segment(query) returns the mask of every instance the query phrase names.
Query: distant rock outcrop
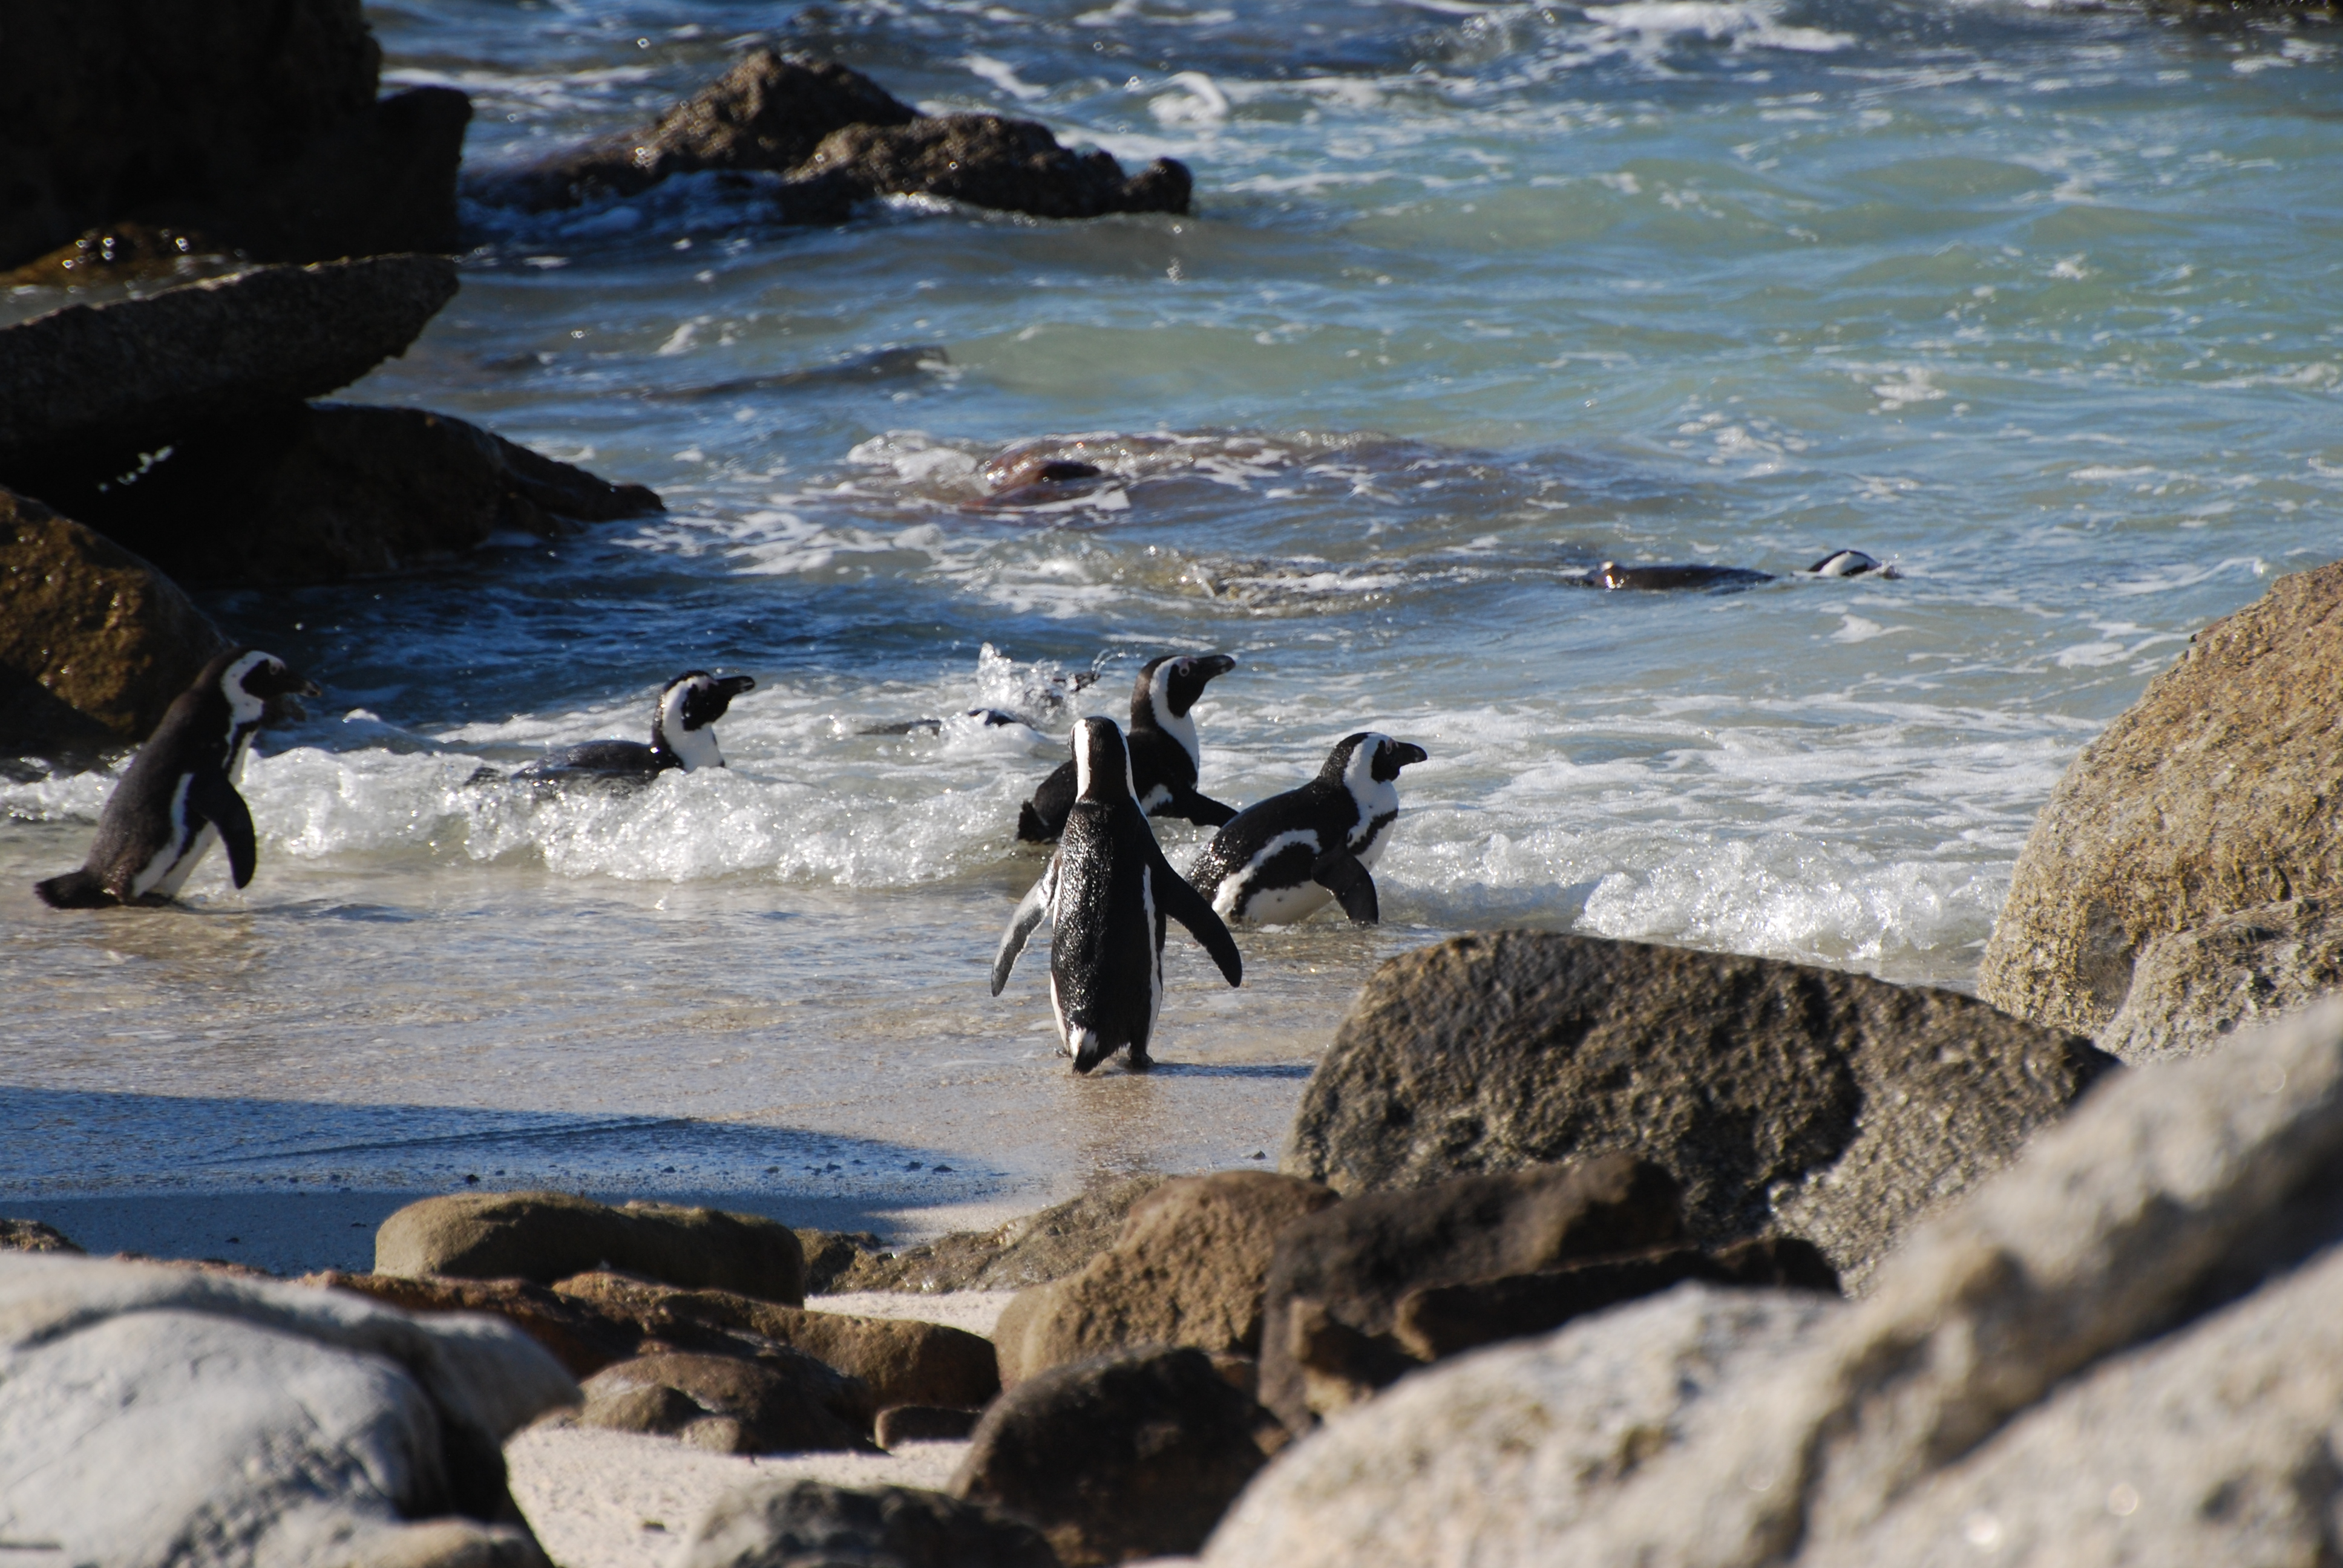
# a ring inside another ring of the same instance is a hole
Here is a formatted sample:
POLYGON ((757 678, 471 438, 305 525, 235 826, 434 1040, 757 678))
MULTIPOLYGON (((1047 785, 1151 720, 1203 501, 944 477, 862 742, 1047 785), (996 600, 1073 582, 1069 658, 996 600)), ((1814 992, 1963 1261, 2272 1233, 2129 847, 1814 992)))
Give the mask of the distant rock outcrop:
POLYGON ((2069 766, 2028 838, 1979 970, 1979 993, 1998 1007, 2055 1028, 2097 1033, 2125 1007, 2147 944, 2237 912, 2343 889, 2343 562, 2279 578, 2258 601, 2198 632, 2187 651, 2069 766))

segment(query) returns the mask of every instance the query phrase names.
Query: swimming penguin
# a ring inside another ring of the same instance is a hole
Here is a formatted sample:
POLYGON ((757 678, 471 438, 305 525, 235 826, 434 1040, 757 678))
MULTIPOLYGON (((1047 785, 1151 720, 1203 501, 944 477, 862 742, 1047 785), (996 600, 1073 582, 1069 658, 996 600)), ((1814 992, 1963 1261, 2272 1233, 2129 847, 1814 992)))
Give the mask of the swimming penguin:
POLYGON ((1752 568, 1701 564, 1624 565, 1607 560, 1593 569, 1564 574, 1563 580, 1570 584, 1612 591, 1658 591, 1688 590, 1732 591, 1775 580, 1771 574, 1752 568))
POLYGON ((1840 548, 1816 562, 1808 570, 1810 575, 1827 578, 1847 578, 1875 573, 1884 578, 1896 578, 1901 575, 1895 567, 1885 565, 1863 551, 1840 548))
POLYGON ((317 695, 318 689, 271 654, 237 648, 216 656, 173 704, 123 775, 103 809, 95 841, 83 869, 37 883, 37 896, 54 908, 100 908, 121 904, 160 904, 176 896, 215 840, 226 843, 235 887, 248 885, 256 863, 256 833, 248 808, 236 788, 253 734, 292 711, 282 699, 292 695, 317 695))
POLYGON ((589 779, 612 782, 648 783, 667 769, 680 769, 686 771, 725 766, 712 727, 726 713, 732 699, 755 688, 754 678, 742 675, 717 678, 702 670, 689 670, 675 678, 663 689, 654 713, 649 744, 606 739, 559 749, 515 771, 513 779, 540 784, 589 779))
MULTIPOLYGON (((1225 824, 1237 814, 1234 809, 1203 796, 1196 790, 1201 767, 1200 743, 1191 710, 1211 680, 1234 668, 1234 659, 1222 654, 1200 656, 1162 655, 1142 666, 1134 683, 1128 744, 1135 795, 1147 816, 1181 818, 1208 828, 1225 824)), ((1075 765, 1069 761, 1052 772, 1021 809, 1017 835, 1024 842, 1047 842, 1058 838, 1078 792, 1075 765)))
POLYGON ((1190 879, 1224 920, 1281 924, 1303 920, 1334 899, 1353 922, 1371 925, 1379 920, 1379 902, 1370 870, 1383 850, 1386 830, 1399 811, 1396 780, 1403 767, 1428 759, 1423 749, 1375 732, 1359 732, 1335 745, 1315 780, 1249 807, 1220 829, 1191 870, 1190 879))
POLYGON ((1091 717, 1076 722, 1071 745, 1077 789, 1059 844, 1041 877, 1021 902, 1003 934, 991 971, 991 992, 997 998, 1034 928, 1046 917, 1054 922, 1051 963, 1051 992, 1063 1053, 1073 1055, 1075 1072, 1085 1073, 1127 1045, 1134 1070, 1151 1066, 1147 1047, 1161 1001, 1161 952, 1168 918, 1179 920, 1209 952, 1232 987, 1241 984, 1242 958, 1222 920, 1162 856, 1132 789, 1129 756, 1121 732, 1111 720, 1091 717))

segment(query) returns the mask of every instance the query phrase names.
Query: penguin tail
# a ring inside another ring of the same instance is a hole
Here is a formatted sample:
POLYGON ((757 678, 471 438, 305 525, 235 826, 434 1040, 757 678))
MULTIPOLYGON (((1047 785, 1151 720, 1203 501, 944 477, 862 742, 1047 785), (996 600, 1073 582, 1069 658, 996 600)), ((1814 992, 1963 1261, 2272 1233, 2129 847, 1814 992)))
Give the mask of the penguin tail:
POLYGON ((98 878, 86 869, 80 869, 44 880, 35 885, 35 893, 49 907, 56 909, 93 909, 112 907, 120 901, 103 886, 98 878))
POLYGON ((1018 839, 1022 842, 1043 843, 1054 841, 1059 835, 1051 831, 1030 800, 1021 804, 1017 830, 1018 839))

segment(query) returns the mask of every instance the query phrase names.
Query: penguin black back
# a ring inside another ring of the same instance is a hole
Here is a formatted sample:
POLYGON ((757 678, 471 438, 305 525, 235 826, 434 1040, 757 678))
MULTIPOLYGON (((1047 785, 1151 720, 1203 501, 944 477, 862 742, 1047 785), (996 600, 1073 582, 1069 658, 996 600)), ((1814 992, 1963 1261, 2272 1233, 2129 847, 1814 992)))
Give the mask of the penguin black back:
POLYGON ((1224 919, 1279 924, 1302 920, 1334 900, 1356 924, 1379 921, 1379 898, 1370 872, 1384 848, 1399 809, 1396 783, 1402 768, 1428 759, 1423 748, 1375 732, 1358 732, 1345 738, 1332 749, 1318 777, 1302 786, 1251 806, 1222 828, 1191 869, 1190 880, 1224 919))
MULTIPOLYGON (((1200 778, 1201 747, 1191 711, 1210 681, 1234 668, 1235 660, 1222 654, 1196 656, 1163 655, 1144 664, 1135 679, 1127 743, 1134 793, 1145 815, 1182 819, 1205 826, 1218 827, 1236 815, 1234 809, 1200 794, 1196 787, 1200 778)), ((1058 839, 1078 794, 1075 764, 1070 760, 1054 769, 1021 809, 1017 834, 1021 841, 1044 842, 1058 839)))
POLYGON ((251 813, 235 787, 253 735, 287 714, 285 698, 317 693, 317 689, 272 654, 237 648, 216 656, 173 703, 107 799, 88 858, 81 869, 36 883, 36 894, 55 908, 98 908, 119 904, 164 902, 176 896, 215 840, 226 845, 235 886, 247 886, 256 866, 256 841, 251 813))
POLYGON ((542 786, 587 781, 622 784, 648 783, 665 770, 725 767, 713 729, 734 698, 755 688, 754 678, 744 675, 719 678, 699 669, 685 671, 664 686, 654 709, 649 744, 608 739, 560 748, 515 771, 513 778, 542 786))

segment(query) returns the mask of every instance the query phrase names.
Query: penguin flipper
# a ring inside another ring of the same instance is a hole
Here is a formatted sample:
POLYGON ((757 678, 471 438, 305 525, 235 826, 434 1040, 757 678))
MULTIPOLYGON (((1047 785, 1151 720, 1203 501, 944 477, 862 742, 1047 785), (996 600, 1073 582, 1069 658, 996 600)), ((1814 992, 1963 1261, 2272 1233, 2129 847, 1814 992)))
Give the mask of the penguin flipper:
POLYGON ((1232 988, 1242 984, 1242 961, 1241 954, 1222 918, 1193 886, 1178 873, 1158 851, 1153 889, 1158 910, 1184 927, 1209 953, 1232 988))
POLYGON ((1070 760, 1057 767, 1036 789, 1031 800, 1021 809, 1018 834, 1021 840, 1029 842, 1051 842, 1060 838, 1077 796, 1077 777, 1074 764, 1070 760))
POLYGON ((1379 903, 1376 889, 1368 870, 1347 849, 1339 846, 1322 854, 1312 867, 1312 881, 1332 892, 1346 915, 1355 923, 1366 925, 1379 924, 1379 903))
POLYGON ((247 805, 224 773, 214 772, 199 775, 189 786, 188 803, 217 829, 229 859, 234 886, 240 890, 249 884, 256 867, 256 837, 247 805))
POLYGON ((1046 869, 1019 904, 1002 935, 990 975, 990 994, 997 998, 1004 988, 1015 962, 1033 931, 1051 910, 1059 864, 1054 855, 1046 869))
POLYGON ((1206 797, 1190 786, 1173 785, 1173 799, 1159 815, 1185 819, 1201 826, 1218 829, 1238 816, 1237 809, 1206 797))

